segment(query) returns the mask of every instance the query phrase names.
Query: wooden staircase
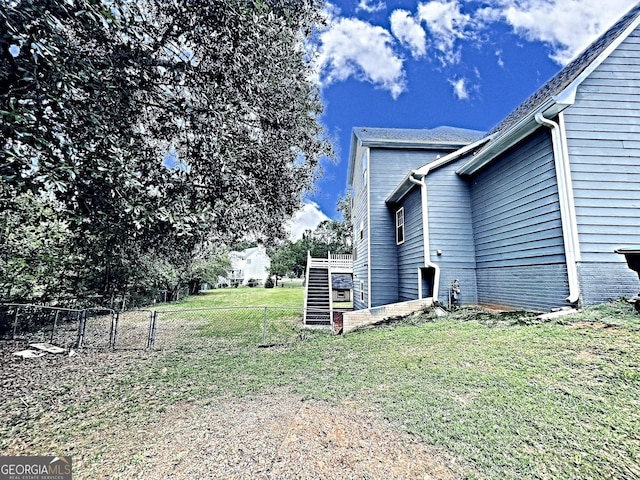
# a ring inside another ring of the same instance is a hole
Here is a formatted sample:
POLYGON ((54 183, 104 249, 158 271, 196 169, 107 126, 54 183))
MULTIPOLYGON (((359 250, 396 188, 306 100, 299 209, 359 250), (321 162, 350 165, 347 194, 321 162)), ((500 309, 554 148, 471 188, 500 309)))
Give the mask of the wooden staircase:
POLYGON ((331 290, 329 282, 329 269, 320 267, 310 267, 308 276, 306 292, 306 307, 305 324, 310 325, 331 325, 330 313, 331 309, 331 290))
POLYGON ((308 252, 306 274, 304 324, 312 326, 329 326, 333 325, 333 307, 331 277, 332 273, 352 273, 353 268, 351 255, 334 255, 328 254, 327 258, 312 258, 308 252))

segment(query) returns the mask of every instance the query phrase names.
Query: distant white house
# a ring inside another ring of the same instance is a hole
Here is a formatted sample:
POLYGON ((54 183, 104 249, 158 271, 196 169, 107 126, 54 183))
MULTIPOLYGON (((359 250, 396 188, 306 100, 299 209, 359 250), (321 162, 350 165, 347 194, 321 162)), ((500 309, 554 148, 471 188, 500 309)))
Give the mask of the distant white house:
POLYGON ((228 273, 226 281, 229 285, 233 285, 238 284, 243 285, 247 285, 251 279, 257 280, 262 285, 268 277, 268 270, 271 264, 271 261, 264 247, 259 246, 257 247, 249 248, 242 251, 232 251, 229 255, 232 268, 228 273))

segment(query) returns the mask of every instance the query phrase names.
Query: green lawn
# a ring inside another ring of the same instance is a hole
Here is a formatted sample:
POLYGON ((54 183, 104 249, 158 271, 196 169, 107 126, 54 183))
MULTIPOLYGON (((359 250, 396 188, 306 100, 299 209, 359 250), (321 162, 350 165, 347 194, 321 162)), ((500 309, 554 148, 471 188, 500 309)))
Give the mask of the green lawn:
POLYGON ((227 385, 225 394, 238 396, 257 395, 282 390, 307 397, 335 402, 346 398, 369 404, 426 442, 445 449, 469 465, 469 478, 640 478, 640 322, 630 306, 621 302, 587 311, 579 317, 564 318, 550 323, 537 323, 532 315, 520 313, 501 315, 465 308, 443 319, 432 318, 430 313, 401 323, 365 330, 338 338, 310 331, 306 340, 282 351, 238 351, 226 357, 212 356, 204 352, 186 358, 176 353, 159 358, 157 367, 168 370, 160 379, 151 371, 141 372, 140 383, 161 383, 162 390, 173 391, 187 379, 192 387, 185 394, 187 398, 205 398, 210 382, 227 385))
POLYGON ((165 310, 237 306, 279 306, 304 308, 304 288, 301 282, 287 281, 284 288, 280 286, 269 289, 262 286, 250 288, 251 287, 224 288, 205 291, 197 295, 188 297, 178 302, 163 305, 161 309, 165 310))
MULTIPOLYGON (((148 409, 161 410, 177 403, 210 399, 215 396, 248 397, 281 393, 338 403, 343 398, 379 412, 400 428, 456 457, 466 470, 466 478, 491 479, 585 479, 640 478, 640 317, 623 301, 550 322, 538 323, 533 315, 521 313, 496 314, 465 307, 439 320, 430 312, 399 322, 335 337, 321 331, 305 331, 301 341, 277 348, 238 347, 221 350, 212 344, 198 349, 149 352, 120 362, 118 350, 110 354, 113 367, 103 367, 106 359, 94 368, 94 375, 69 376, 77 362, 61 360, 61 368, 39 372, 40 385, 28 402, 35 406, 40 396, 52 396, 58 405, 73 405, 75 414, 71 421, 65 411, 51 410, 12 422, 8 420, 0 430, 0 446, 9 444, 17 433, 31 439, 32 451, 65 451, 67 440, 80 438, 87 432, 114 423, 140 429, 148 419, 148 409)), ((24 409, 21 391, 12 396, 6 388, 2 399, 8 413, 24 409)), ((219 290, 201 297, 219 301, 244 292, 219 290)), ((277 295, 278 290, 247 289, 247 294, 277 295)), ((73 455, 91 456, 91 445, 85 446, 73 455)), ((84 363, 82 373, 91 369, 84 363)))
POLYGON ((300 281, 289 285, 269 289, 262 287, 240 287, 209 290, 177 302, 157 306, 158 314, 158 330, 153 348, 173 348, 177 345, 200 347, 204 340, 241 346, 263 344, 288 343, 295 340, 302 326, 304 299, 304 288, 300 281))

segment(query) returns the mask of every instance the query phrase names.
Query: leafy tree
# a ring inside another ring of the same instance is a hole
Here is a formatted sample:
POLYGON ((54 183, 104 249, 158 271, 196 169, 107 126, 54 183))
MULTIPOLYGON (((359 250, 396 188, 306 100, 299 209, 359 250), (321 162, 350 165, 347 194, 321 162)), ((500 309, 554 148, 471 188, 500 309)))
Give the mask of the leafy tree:
MULTIPOLYGON (((73 290, 78 288, 75 277, 71 274, 75 269, 78 259, 68 253, 69 248, 73 243, 72 235, 65 223, 59 221, 51 205, 47 200, 30 193, 25 193, 0 200, 0 298, 26 301, 38 298, 46 301, 55 296, 72 296, 73 290)), ((8 188, 0 184, 0 189, 8 188)))
POLYGON ((301 241, 293 242, 287 240, 284 244, 269 251, 271 262, 269 274, 276 277, 276 285, 278 278, 291 275, 297 278, 301 277, 305 273, 307 255, 307 251, 301 241))
POLYGON ((201 245, 192 259, 188 273, 189 294, 193 295, 199 293, 202 283, 214 284, 218 281, 218 277, 225 276, 232 266, 227 252, 216 252, 214 246, 210 245, 201 245))
POLYGON ((231 238, 251 234, 262 238, 279 236, 282 223, 299 205, 301 192, 313 184, 320 156, 332 152, 318 120, 322 106, 300 38, 318 19, 318 1, 186 0, 167 2, 163 0, 114 0, 107 9, 100 0, 79 0, 73 3, 42 0, 19 0, 3 4, 0 24, 2 55, 2 90, 0 94, 0 112, 3 122, 3 179, 21 188, 53 191, 83 216, 108 214, 109 207, 128 210, 136 227, 162 220, 186 232, 202 222, 213 223, 217 232, 231 238), (173 151, 173 169, 167 169, 166 154, 173 151), (113 202, 115 197, 124 198, 124 206, 113 202))
MULTIPOLYGON (((170 3, 163 0, 77 0, 68 3, 51 0, 17 0, 0 4, 0 180, 7 188, 0 190, 0 195, 28 194, 50 198, 56 220, 68 230, 68 252, 88 264, 74 266, 74 273, 85 289, 113 299, 118 292, 141 289, 164 270, 150 267, 149 255, 162 264, 177 266, 176 258, 193 259, 203 241, 229 243, 247 238, 267 240, 282 236, 282 225, 299 205, 302 192, 314 183, 321 155, 331 155, 331 147, 318 120, 322 107, 317 88, 310 80, 311 69, 302 41, 320 17, 321 2, 314 0, 178 0, 170 3), (172 245, 174 249, 158 248, 158 244, 172 245)), ((184 275, 165 275, 182 282, 184 275)))
POLYGON ((348 195, 338 200, 338 209, 342 215, 342 219, 336 220, 329 220, 321 222, 313 231, 309 230, 305 231, 301 239, 295 242, 288 240, 278 247, 271 249, 270 254, 271 261, 270 274, 277 278, 288 275, 292 275, 298 278, 305 274, 308 255, 319 258, 326 258, 329 252, 337 254, 351 253, 352 247, 352 234, 350 206, 352 201, 348 195))

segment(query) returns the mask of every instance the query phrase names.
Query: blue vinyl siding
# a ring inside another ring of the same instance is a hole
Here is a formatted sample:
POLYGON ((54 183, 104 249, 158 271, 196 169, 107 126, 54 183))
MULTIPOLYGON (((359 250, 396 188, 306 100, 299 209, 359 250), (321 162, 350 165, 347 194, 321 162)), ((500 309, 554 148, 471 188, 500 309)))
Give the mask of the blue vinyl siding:
POLYGON ((526 267, 514 266, 510 267, 484 268, 477 270, 477 279, 479 287, 479 304, 484 305, 507 306, 525 310, 545 312, 553 308, 566 305, 565 299, 569 292, 566 268, 565 264, 541 264, 536 266, 526 267), (491 293, 486 291, 487 286, 491 287, 491 293))
POLYGON ((447 154, 451 150, 420 150, 406 149, 372 148, 370 155, 370 198, 371 206, 370 210, 371 246, 371 307, 400 302, 399 290, 398 261, 398 252, 395 236, 395 210, 389 209, 385 202, 387 198, 410 171, 433 161, 439 156, 447 154))
POLYGON ((505 153, 471 180, 471 188, 473 211, 473 225, 476 250, 476 273, 479 304, 495 304, 533 310, 545 311, 565 304, 568 291, 565 257, 551 140, 548 130, 542 128, 505 153))
POLYGON ((459 302, 463 304, 477 304, 477 291, 475 267, 475 246, 471 218, 471 204, 469 183, 455 174, 455 169, 459 167, 460 161, 442 167, 430 173, 426 178, 428 193, 430 252, 430 261, 440 266, 439 301, 447 305, 449 287, 454 280, 458 280, 460 284, 459 302))
POLYGON ((404 207, 405 235, 405 242, 397 246, 399 284, 398 293, 399 301, 406 301, 418 299, 418 282, 419 280, 418 269, 424 266, 423 221, 421 203, 421 192, 420 188, 414 188, 403 200, 401 204, 391 209, 393 214, 401 207, 404 207))
POLYGON ((581 255, 579 273, 583 303, 589 305, 604 302, 623 296, 635 295, 640 288, 637 275, 626 266, 624 257, 613 252, 617 247, 640 244, 640 126, 640 36, 636 30, 578 87, 575 104, 564 111, 564 116, 576 209, 581 255))
POLYGON ((353 288, 354 300, 354 309, 363 309, 368 307, 368 230, 368 187, 369 183, 363 184, 362 166, 361 157, 356 161, 353 185, 352 184, 354 199, 352 215, 354 260, 353 269, 354 277, 353 288), (364 282, 364 300, 362 300, 360 282, 364 282), (363 238, 360 240, 360 225, 363 224, 363 238))

